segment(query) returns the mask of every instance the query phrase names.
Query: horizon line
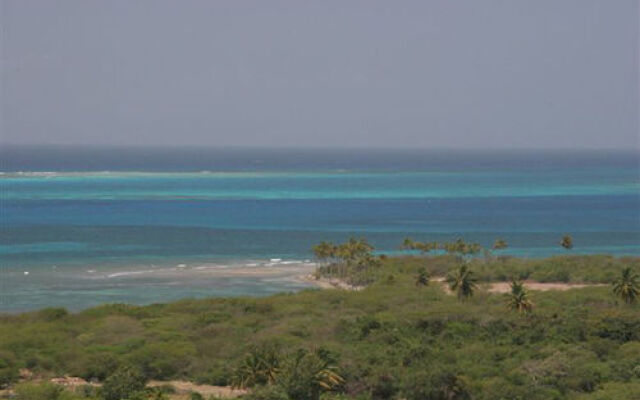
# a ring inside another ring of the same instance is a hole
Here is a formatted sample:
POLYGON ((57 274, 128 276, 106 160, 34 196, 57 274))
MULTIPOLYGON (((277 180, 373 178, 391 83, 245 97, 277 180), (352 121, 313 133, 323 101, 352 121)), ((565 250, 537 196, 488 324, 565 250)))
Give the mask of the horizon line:
POLYGON ((123 144, 115 143, 111 144, 99 143, 94 144, 82 143, 6 143, 0 142, 0 150, 10 148, 50 148, 121 149, 187 149, 210 150, 299 150, 307 151, 311 150, 326 151, 409 151, 415 152, 424 151, 496 151, 500 152, 511 151, 609 151, 640 152, 640 146, 634 147, 528 147, 524 146, 510 147, 457 147, 445 146, 423 147, 383 146, 337 146, 297 145, 272 146, 266 145, 239 145, 227 144, 223 145, 205 144, 123 144))

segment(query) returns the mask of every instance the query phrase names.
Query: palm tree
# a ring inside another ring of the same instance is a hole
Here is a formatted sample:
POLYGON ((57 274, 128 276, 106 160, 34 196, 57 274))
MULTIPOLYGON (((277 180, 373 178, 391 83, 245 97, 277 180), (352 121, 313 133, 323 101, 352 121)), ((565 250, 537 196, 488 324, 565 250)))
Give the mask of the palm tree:
POLYGON ((341 264, 342 267, 341 276, 346 276, 348 271, 359 270, 367 270, 371 267, 376 267, 380 265, 380 259, 372 255, 374 248, 365 238, 359 239, 352 237, 347 241, 337 247, 336 255, 342 261, 341 264))
POLYGON ((414 241, 410 238, 405 238, 401 246, 401 249, 412 250, 418 250, 422 253, 427 253, 433 250, 437 250, 439 246, 437 242, 422 242, 414 241))
POLYGON ((524 287, 523 283, 514 279, 511 284, 511 292, 509 295, 508 305, 509 309, 525 314, 532 311, 533 305, 528 297, 528 291, 524 287))
POLYGON ((500 250, 504 249, 508 247, 508 244, 504 239, 498 238, 494 243, 492 247, 495 250, 500 250))
POLYGON ((468 269, 468 266, 463 264, 456 270, 454 274, 449 274, 446 279, 451 291, 456 291, 458 299, 463 300, 472 296, 476 286, 477 279, 473 277, 473 272, 468 269))
POLYGON ((411 250, 415 249, 415 242, 410 238, 408 237, 404 239, 402 244, 400 249, 411 250))
POLYGON ((343 383, 345 381, 339 373, 337 366, 334 365, 332 361, 323 355, 322 352, 314 351, 309 354, 312 359, 310 363, 313 367, 311 369, 315 371, 314 378, 315 376, 314 383, 323 389, 328 391, 332 390, 343 383))
POLYGON ((465 245, 462 252, 465 255, 472 255, 472 256, 481 252, 482 251, 482 247, 480 244, 476 243, 471 243, 465 245))
POLYGON ((320 262, 325 263, 332 257, 334 256, 334 245, 328 242, 323 241, 316 245, 312 248, 314 255, 320 262))
POLYGON ((465 253, 465 249, 467 248, 467 244, 462 238, 458 238, 455 242, 446 243, 445 246, 445 250, 449 253, 458 253, 461 255, 465 253))
POLYGON ((235 388, 242 388, 251 387, 257 385, 274 383, 280 369, 279 355, 276 349, 269 347, 261 348, 253 347, 250 352, 245 358, 240 365, 234 372, 232 379, 232 386, 235 388))
POLYGON ((309 351, 301 349, 291 355, 286 361, 277 382, 285 391, 289 397, 293 399, 310 400, 316 400, 320 398, 322 392, 332 391, 344 383, 344 380, 339 373, 338 369, 333 360, 325 353, 321 351, 309 351))
POLYGON ((634 303, 640 295, 640 283, 639 281, 640 277, 628 267, 623 270, 620 278, 616 279, 613 284, 613 292, 624 300, 625 303, 630 304, 634 303))
POLYGON ((416 276, 416 280, 415 282, 416 286, 421 287, 427 286, 429 283, 429 276, 425 268, 423 267, 418 270, 418 275, 416 276))
POLYGON ((572 249, 573 247, 573 241, 571 236, 569 235, 564 235, 560 243, 562 247, 568 250, 572 249))
POLYGON ((422 242, 417 242, 415 243, 414 244, 414 248, 420 250, 421 253, 428 253, 433 250, 437 250, 439 246, 437 242, 428 242, 420 243, 422 242))
POLYGON ((364 239, 358 239, 351 237, 348 241, 342 244, 338 248, 338 256, 344 260, 348 265, 352 265, 360 258, 368 255, 372 252, 374 248, 364 239))
POLYGON ((458 261, 462 261, 462 256, 466 243, 460 238, 453 242, 446 242, 438 244, 438 249, 443 250, 450 255, 455 255, 458 261))
POLYGON ((455 242, 447 242, 436 245, 439 249, 445 250, 449 254, 455 254, 457 258, 461 260, 465 256, 470 255, 472 256, 482 251, 482 246, 477 243, 469 243, 465 242, 462 238, 458 238, 455 242))
MULTIPOLYGON (((496 239, 492 247, 493 251, 498 251, 506 249, 508 245, 507 241, 501 238, 497 238, 499 239, 496 239)), ((496 257, 498 258, 497 259, 504 262, 506 260, 506 256, 500 255, 496 257)), ((487 257, 491 256, 488 253, 487 257)))

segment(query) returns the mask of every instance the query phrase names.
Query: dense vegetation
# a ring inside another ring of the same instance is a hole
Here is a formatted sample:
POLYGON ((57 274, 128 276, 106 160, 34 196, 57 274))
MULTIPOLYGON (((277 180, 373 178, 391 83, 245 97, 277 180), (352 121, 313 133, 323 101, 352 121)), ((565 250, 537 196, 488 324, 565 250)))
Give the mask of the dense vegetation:
POLYGON ((373 256, 369 246, 353 242, 354 255, 324 260, 318 275, 339 276, 368 288, 360 291, 311 290, 262 298, 218 298, 142 306, 106 305, 71 314, 57 308, 0 317, 0 384, 5 385, 17 383, 20 367, 44 377, 69 374, 104 383, 103 388, 73 395, 52 385, 16 384, 15 389, 19 400, 97 398, 108 400, 162 398, 162 391, 142 391, 146 379, 187 379, 215 385, 234 385, 253 388, 247 399, 639 399, 640 387, 640 309, 636 301, 625 301, 620 293, 635 284, 622 280, 625 268, 632 279, 640 269, 640 259, 605 256, 566 256, 535 260, 499 257, 487 253, 474 258, 452 251, 449 255, 390 257, 373 256), (560 291, 537 292, 518 287, 522 279, 570 282, 601 282, 607 285, 560 291), (511 294, 492 294, 483 289, 484 281, 513 281, 511 294), (470 296, 448 294, 443 283, 433 278, 446 277, 449 284, 470 289, 470 296), (612 283, 621 288, 614 293, 612 283))
POLYGON ((394 274, 402 274, 424 268, 428 275, 444 277, 458 266, 462 264, 468 265, 479 282, 522 280, 530 280, 539 282, 586 283, 612 283, 625 267, 637 268, 640 264, 638 257, 626 257, 618 258, 607 255, 571 255, 534 259, 513 257, 501 255, 501 250, 507 247, 506 242, 498 238, 492 249, 485 249, 475 243, 467 243, 460 239, 450 243, 418 242, 406 239, 402 247, 411 251, 413 255, 389 258, 383 255, 374 256, 372 246, 364 239, 353 238, 346 242, 336 245, 324 242, 314 247, 315 254, 320 263, 317 276, 338 277, 354 285, 366 285, 394 274))

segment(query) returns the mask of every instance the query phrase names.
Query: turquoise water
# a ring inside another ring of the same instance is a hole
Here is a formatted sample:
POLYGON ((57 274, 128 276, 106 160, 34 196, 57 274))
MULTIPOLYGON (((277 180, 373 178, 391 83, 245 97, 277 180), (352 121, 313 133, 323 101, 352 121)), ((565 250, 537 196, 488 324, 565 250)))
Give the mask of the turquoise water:
POLYGON ((395 253, 405 235, 424 240, 450 240, 461 237, 489 246, 497 236, 508 240, 511 254, 534 257, 563 253, 557 242, 565 232, 574 236, 574 253, 610 253, 618 255, 640 255, 640 183, 637 153, 629 152, 529 152, 513 153, 475 152, 370 152, 279 150, 187 150, 148 149, 130 150, 6 148, 2 154, 0 255, 2 259, 2 292, 0 310, 21 310, 57 305, 78 309, 105 302, 145 303, 211 295, 261 295, 308 286, 291 276, 310 267, 311 245, 322 240, 342 241, 352 235, 368 237, 380 252, 395 253), (250 268, 261 271, 274 265, 286 272, 274 274, 232 275, 228 270, 250 268))

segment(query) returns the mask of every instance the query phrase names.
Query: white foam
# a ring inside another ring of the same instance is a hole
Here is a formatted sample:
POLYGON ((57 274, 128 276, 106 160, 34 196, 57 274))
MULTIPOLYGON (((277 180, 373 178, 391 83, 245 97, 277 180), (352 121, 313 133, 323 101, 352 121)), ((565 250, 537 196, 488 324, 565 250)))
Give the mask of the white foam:
POLYGON ((8 173, 8 174, 17 176, 36 177, 51 177, 56 176, 59 174, 57 172, 51 171, 19 171, 12 173, 8 173))
POLYGON ((107 278, 112 278, 126 276, 140 275, 142 274, 156 272, 152 270, 141 270, 139 271, 130 271, 118 272, 107 275, 107 278))
POLYGON ((122 276, 137 275, 138 275, 142 273, 142 271, 130 271, 132 272, 127 272, 115 273, 107 275, 107 278, 113 278, 122 276))

